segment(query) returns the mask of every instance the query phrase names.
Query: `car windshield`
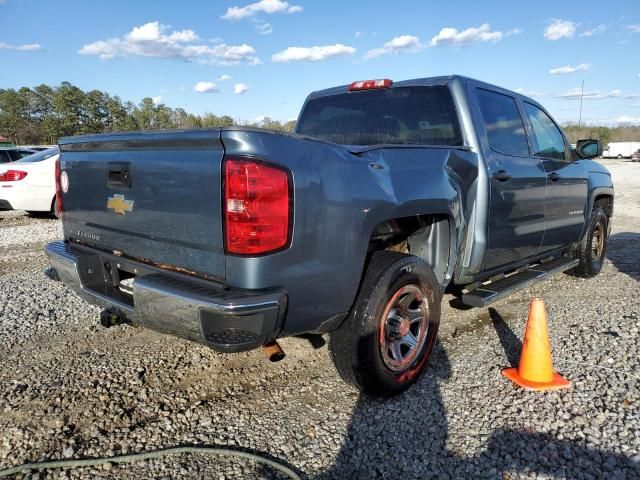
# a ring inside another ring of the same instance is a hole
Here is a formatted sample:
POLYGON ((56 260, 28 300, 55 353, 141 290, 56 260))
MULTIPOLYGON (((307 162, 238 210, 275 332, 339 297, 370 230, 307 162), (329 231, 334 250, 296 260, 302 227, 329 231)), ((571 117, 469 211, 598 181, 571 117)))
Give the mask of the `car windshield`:
POLYGON ((310 100, 302 113, 296 129, 296 133, 315 137, 323 140, 345 145, 412 144, 462 146, 462 138, 451 94, 447 86, 429 86, 427 87, 400 87, 362 91, 326 96, 310 100))
POLYGON ((59 147, 56 146, 39 152, 29 155, 18 160, 14 163, 33 163, 42 161, 52 157, 53 156, 59 154, 59 147))

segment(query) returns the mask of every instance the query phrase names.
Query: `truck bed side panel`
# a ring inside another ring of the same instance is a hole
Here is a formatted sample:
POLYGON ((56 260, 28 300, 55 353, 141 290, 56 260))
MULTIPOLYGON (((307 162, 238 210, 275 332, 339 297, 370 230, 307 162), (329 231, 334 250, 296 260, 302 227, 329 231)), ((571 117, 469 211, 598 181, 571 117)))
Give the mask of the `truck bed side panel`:
POLYGON ((323 323, 342 318, 350 309, 357 293, 365 264, 369 241, 376 225, 385 220, 422 214, 443 214, 451 219, 451 240, 449 276, 453 269, 460 238, 455 233, 466 228, 475 194, 477 175, 477 155, 467 151, 445 148, 385 148, 354 155, 347 148, 294 136, 226 128, 220 135, 227 155, 249 155, 286 166, 294 173, 294 229, 291 247, 284 251, 258 258, 226 257, 227 282, 230 286, 242 288, 282 287, 289 295, 287 316, 282 334, 291 335, 318 328, 323 323))

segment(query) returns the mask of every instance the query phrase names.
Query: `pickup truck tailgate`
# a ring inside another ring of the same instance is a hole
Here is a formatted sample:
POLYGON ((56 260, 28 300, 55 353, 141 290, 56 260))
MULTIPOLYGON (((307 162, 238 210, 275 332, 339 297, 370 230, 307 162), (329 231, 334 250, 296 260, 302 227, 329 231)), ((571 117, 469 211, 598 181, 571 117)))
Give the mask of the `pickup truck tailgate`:
POLYGON ((61 169, 68 177, 68 188, 63 197, 65 239, 79 242, 103 250, 164 267, 218 279, 225 278, 225 269, 221 205, 221 164, 224 152, 220 137, 220 130, 212 130, 114 134, 66 138, 61 140, 61 169))

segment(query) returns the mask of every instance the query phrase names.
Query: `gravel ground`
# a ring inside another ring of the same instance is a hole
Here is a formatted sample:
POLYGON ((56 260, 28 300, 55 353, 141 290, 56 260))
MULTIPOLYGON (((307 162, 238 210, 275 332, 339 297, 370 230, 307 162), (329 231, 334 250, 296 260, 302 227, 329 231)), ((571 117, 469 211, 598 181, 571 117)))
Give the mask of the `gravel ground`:
MULTIPOLYGON (((60 236, 59 221, 30 218, 15 212, 0 215, 0 469, 28 461, 108 456, 180 445, 222 446, 265 455, 293 467, 305 478, 635 478, 640 478, 640 204, 640 164, 605 160, 615 177, 617 199, 614 224, 604 271, 594 280, 582 280, 562 275, 521 292, 489 309, 456 310, 445 303, 441 336, 430 368, 417 384, 400 397, 384 401, 363 397, 340 381, 331 364, 323 338, 282 340, 288 358, 277 364, 268 363, 261 351, 221 356, 204 347, 142 329, 128 327, 100 328, 97 321, 98 311, 40 273, 47 263, 41 245, 60 236), (517 389, 499 374, 502 367, 516 364, 529 301, 534 296, 541 296, 547 304, 556 369, 573 382, 572 390, 537 393, 517 389)), ((29 478, 278 478, 273 471, 244 460, 208 457, 198 454, 101 467, 33 473, 29 478)))

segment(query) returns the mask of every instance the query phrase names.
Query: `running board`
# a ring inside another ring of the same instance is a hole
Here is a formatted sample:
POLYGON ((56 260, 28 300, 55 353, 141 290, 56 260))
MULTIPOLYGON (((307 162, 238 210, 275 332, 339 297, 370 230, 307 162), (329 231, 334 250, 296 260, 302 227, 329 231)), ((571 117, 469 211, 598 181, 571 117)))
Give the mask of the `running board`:
POLYGON ((545 280, 558 273, 563 272, 578 265, 579 259, 558 258, 558 259, 535 265, 526 270, 485 285, 481 285, 477 288, 468 293, 463 294, 461 299, 463 304, 472 307, 483 307, 489 304, 497 301, 517 291, 528 287, 538 282, 545 280))

